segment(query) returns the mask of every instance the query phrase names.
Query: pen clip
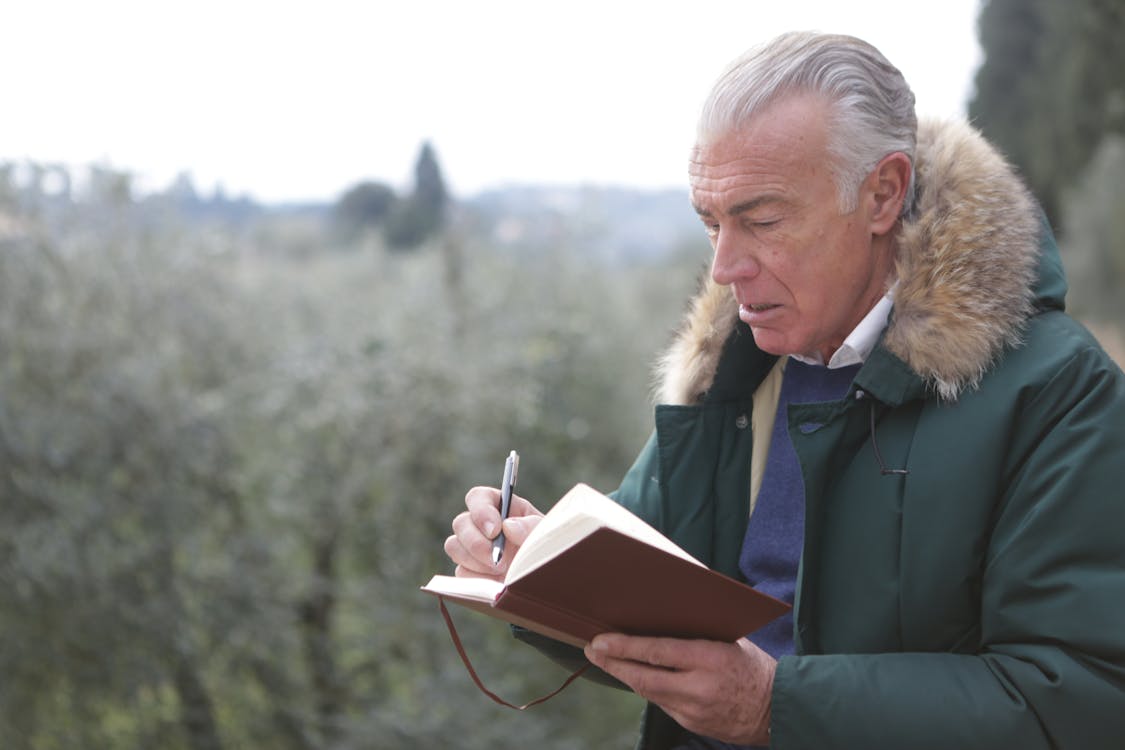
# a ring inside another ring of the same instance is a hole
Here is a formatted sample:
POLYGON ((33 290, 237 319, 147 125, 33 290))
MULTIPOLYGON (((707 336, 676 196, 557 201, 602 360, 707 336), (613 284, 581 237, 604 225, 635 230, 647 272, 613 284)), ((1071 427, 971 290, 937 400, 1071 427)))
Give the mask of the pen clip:
POLYGON ((519 464, 519 454, 514 450, 512 450, 507 461, 510 467, 510 471, 506 466, 505 478, 507 486, 515 487, 517 483, 519 464))

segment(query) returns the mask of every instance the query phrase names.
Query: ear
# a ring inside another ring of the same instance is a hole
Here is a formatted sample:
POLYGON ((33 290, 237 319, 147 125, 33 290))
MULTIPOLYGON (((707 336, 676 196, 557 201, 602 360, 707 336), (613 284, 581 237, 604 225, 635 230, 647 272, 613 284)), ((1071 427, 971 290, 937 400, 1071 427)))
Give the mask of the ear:
POLYGON ((903 152, 895 152, 883 158, 867 178, 871 211, 870 216, 871 232, 875 235, 885 235, 894 228, 901 214, 910 180, 911 170, 911 161, 903 152))

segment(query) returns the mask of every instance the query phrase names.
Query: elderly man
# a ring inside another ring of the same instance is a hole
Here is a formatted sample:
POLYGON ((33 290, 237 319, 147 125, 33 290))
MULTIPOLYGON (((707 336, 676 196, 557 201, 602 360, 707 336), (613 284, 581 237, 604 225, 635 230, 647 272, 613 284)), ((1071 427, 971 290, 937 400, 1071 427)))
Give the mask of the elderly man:
MULTIPOLYGON (((1056 247, 1033 199, 999 154, 966 124, 916 123, 912 94, 899 72, 868 44, 848 37, 790 33, 738 60, 718 82, 704 107, 690 169, 691 197, 714 246, 712 272, 663 364, 663 390, 654 435, 614 496, 708 565, 794 603, 793 616, 733 644, 603 634, 586 647, 587 659, 649 700, 641 745, 647 748, 710 748, 769 744, 772 748, 1120 749, 1125 730, 1125 378, 1086 331, 1064 313, 1065 283, 1056 247)), ((472 490, 445 548, 463 575, 493 575, 487 542, 499 529, 495 490, 472 490)), ((519 544, 539 515, 530 503, 519 501, 504 528, 510 544, 519 544)))

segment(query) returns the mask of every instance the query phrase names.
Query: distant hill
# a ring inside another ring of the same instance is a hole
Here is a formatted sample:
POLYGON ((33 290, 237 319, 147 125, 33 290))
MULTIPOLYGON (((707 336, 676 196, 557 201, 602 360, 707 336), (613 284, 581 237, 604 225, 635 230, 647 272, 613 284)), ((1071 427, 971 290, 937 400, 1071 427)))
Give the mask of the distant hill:
POLYGON ((547 247, 564 243, 577 251, 588 252, 602 260, 625 261, 641 258, 652 259, 667 255, 687 242, 706 242, 697 217, 691 207, 686 189, 650 191, 616 187, 584 186, 546 186, 524 185, 484 191, 462 202, 462 206, 471 216, 477 230, 489 233, 494 241, 507 245, 547 247))
MULTIPOLYGON (((661 260, 686 247, 706 248, 706 239, 684 189, 647 190, 635 188, 587 185, 553 186, 526 184, 486 190, 454 202, 454 223, 471 236, 484 239, 497 246, 527 252, 562 250, 590 260, 620 264, 638 260, 661 260)), ((237 229, 297 220, 311 226, 327 227, 333 220, 334 202, 260 203, 247 195, 231 197, 219 188, 209 195, 200 194, 186 171, 164 189, 145 193, 136 188, 132 175, 93 165, 76 177, 65 166, 0 162, 0 234, 22 233, 20 214, 34 215, 49 226, 69 226, 79 217, 99 223, 112 214, 114 220, 152 227, 171 222, 187 227, 199 225, 220 226, 237 229)))

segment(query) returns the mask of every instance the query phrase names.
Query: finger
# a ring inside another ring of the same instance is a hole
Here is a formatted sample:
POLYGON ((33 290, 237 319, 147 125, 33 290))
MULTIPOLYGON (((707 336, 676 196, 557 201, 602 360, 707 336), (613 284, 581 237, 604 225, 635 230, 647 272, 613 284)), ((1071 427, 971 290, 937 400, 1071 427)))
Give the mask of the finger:
POLYGON ((465 501, 468 512, 473 524, 479 529, 486 538, 490 540, 496 536, 500 530, 501 519, 499 510, 501 495, 498 489, 488 487, 474 487, 467 493, 465 501))
POLYGON ((528 500, 520 496, 513 494, 511 499, 509 511, 509 517, 542 517, 544 514, 540 511, 528 500))
POLYGON ((513 495, 509 508, 510 529, 505 532, 505 552, 498 565, 492 564, 492 543, 502 528, 499 509, 500 492, 494 488, 484 487, 475 487, 466 494, 466 511, 454 518, 452 526, 458 544, 448 543, 447 554, 469 574, 493 577, 506 572, 509 562, 543 514, 524 498, 513 495))
POLYGON ((513 545, 513 549, 517 548, 523 544, 533 529, 538 525, 541 520, 541 516, 527 515, 529 516, 511 517, 503 522, 503 529, 507 544, 513 545))
POLYGON ((467 569, 459 565, 455 569, 454 576, 461 577, 485 578, 497 581, 503 583, 505 579, 503 574, 493 574, 485 572, 479 572, 467 569))
POLYGON ((676 641, 681 648, 667 649, 668 639, 626 639, 630 641, 665 641, 648 648, 643 644, 628 644, 615 638, 607 638, 608 645, 627 646, 624 650, 634 658, 620 658, 590 643, 587 648, 588 657, 594 664, 632 688, 636 694, 658 705, 684 728, 706 730, 712 725, 710 718, 721 696, 733 692, 718 679, 716 672, 701 668, 698 664, 674 667, 653 662, 682 662, 689 658, 680 651, 699 651, 692 644, 709 644, 720 649, 728 645, 710 642, 676 641), (639 661, 639 658, 654 660, 650 662, 639 661))
POLYGON ((595 650, 588 644, 586 650, 587 657, 593 664, 630 687, 638 695, 648 700, 664 706, 670 696, 677 692, 677 685, 683 673, 663 667, 612 656, 603 651, 595 650))
POLYGON ((590 644, 590 648, 594 653, 617 659, 636 662, 671 669, 692 669, 714 658, 716 646, 729 646, 729 644, 719 644, 709 641, 697 641, 681 639, 632 636, 621 634, 608 633, 597 636, 590 644))
POLYGON ((453 533, 460 545, 460 549, 447 550, 459 555, 454 561, 476 569, 485 570, 491 570, 491 552, 492 542, 477 525, 469 511, 465 511, 455 517, 452 523, 453 533))
MULTIPOLYGON (((501 520, 500 512, 501 494, 499 490, 489 487, 474 487, 466 496, 466 505, 474 522, 482 531, 487 538, 492 539, 499 533, 501 520)), ((509 518, 528 517, 539 517, 543 515, 526 499, 517 495, 513 494, 509 506, 509 518)))
POLYGON ((465 548, 456 535, 452 535, 445 540, 444 549, 447 555, 456 566, 455 575, 462 576, 484 577, 498 579, 502 578, 502 569, 492 565, 490 560, 484 563, 473 557, 465 548))

